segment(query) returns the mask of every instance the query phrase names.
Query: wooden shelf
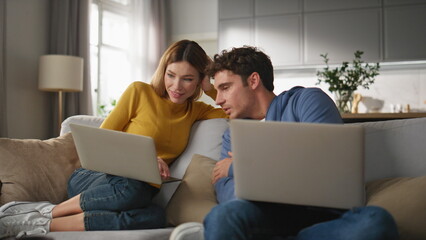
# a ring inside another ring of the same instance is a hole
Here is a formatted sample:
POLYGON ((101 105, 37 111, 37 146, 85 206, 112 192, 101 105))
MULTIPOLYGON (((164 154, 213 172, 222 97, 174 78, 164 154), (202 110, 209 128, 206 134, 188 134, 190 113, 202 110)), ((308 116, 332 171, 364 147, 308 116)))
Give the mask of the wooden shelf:
POLYGON ((419 118, 426 117, 426 112, 411 112, 409 113, 367 113, 349 114, 351 113, 345 114, 341 114, 342 117, 345 123, 359 122, 374 121, 375 121, 393 120, 398 119, 419 118))

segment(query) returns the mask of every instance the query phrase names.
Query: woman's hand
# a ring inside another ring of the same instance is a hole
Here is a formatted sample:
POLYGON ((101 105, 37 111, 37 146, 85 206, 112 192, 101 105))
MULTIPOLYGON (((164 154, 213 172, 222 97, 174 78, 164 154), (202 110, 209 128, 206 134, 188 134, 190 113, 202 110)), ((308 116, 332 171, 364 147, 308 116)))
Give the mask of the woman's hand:
POLYGON ((168 165, 164 162, 164 160, 158 157, 157 156, 158 165, 160 174, 162 178, 166 178, 170 177, 170 173, 168 165))
POLYGON ((226 158, 221 160, 217 162, 213 170, 212 177, 212 184, 215 184, 220 178, 227 177, 228 175, 229 169, 231 164, 233 160, 232 156, 232 152, 228 152, 229 158, 226 158))
POLYGON ((207 74, 202 81, 201 84, 202 90, 205 92, 212 90, 214 86, 213 85, 212 83, 211 85, 210 78, 207 74))

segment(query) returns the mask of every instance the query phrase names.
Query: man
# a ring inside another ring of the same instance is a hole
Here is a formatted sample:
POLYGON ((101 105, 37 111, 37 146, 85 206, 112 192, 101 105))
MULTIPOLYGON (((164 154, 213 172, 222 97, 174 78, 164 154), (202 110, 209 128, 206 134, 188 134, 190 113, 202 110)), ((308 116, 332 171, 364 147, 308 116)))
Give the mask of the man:
MULTIPOLYGON (((260 52, 253 48, 238 48, 228 53, 224 52, 221 56, 217 55, 210 71, 215 80, 215 87, 218 93, 216 99, 216 104, 220 105, 230 117, 232 119, 238 118, 242 119, 247 118, 260 120, 266 118, 265 120, 276 121, 303 122, 332 123, 343 123, 339 113, 333 101, 323 92, 317 88, 309 88, 296 87, 277 96, 273 92, 274 88, 273 81, 273 68, 268 56, 260 52)), ((229 129, 225 133, 223 139, 221 157, 223 160, 218 162, 213 174, 213 179, 219 203, 235 199, 232 165, 229 171, 228 170, 233 158, 227 156, 229 152, 232 156, 229 129)))
MULTIPOLYGON (((228 130, 224 133, 222 146, 221 159, 215 166, 212 177, 219 203, 206 217, 204 221, 204 239, 299 239, 333 240, 338 239, 389 240, 398 239, 398 232, 395 222, 390 214, 381 208, 372 206, 354 209, 346 212, 334 209, 249 201, 235 198, 232 164, 231 138, 228 130)), ((310 122, 315 123, 343 123, 340 115, 334 103, 324 92, 317 88, 309 88, 295 87, 276 96, 273 92, 273 68, 269 57, 257 49, 252 47, 235 48, 228 52, 224 50, 220 55, 216 55, 209 73, 216 79, 214 84, 217 91, 216 103, 222 107, 231 119, 246 118, 270 121, 310 122)), ((183 227, 178 227, 175 232, 179 231, 183 227)))

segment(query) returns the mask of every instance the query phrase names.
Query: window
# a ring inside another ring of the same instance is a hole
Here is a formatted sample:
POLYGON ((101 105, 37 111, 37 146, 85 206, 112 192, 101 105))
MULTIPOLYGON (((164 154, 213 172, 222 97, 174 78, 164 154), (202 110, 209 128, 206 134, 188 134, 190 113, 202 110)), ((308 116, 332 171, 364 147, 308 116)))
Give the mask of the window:
POLYGON ((132 73, 132 65, 130 50, 131 28, 132 0, 92 0, 91 11, 90 42, 91 60, 92 98, 96 115, 101 116, 105 116, 113 107, 120 96, 130 83, 134 81, 136 77, 132 73))

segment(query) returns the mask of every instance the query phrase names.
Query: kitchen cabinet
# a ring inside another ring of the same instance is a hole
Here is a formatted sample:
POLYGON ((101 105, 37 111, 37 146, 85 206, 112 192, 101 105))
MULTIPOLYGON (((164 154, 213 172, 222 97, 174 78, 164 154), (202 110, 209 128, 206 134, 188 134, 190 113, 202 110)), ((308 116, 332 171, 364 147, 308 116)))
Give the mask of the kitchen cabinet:
POLYGON ((343 61, 352 61, 354 51, 359 50, 364 51, 363 60, 367 62, 393 62, 426 60, 426 32, 423 25, 426 21, 426 0, 355 0, 349 1, 331 0, 219 0, 219 27, 218 42, 219 50, 246 45, 253 45, 262 49, 270 56, 275 68, 312 67, 324 64, 320 54, 328 53, 330 64, 339 64, 343 61))

